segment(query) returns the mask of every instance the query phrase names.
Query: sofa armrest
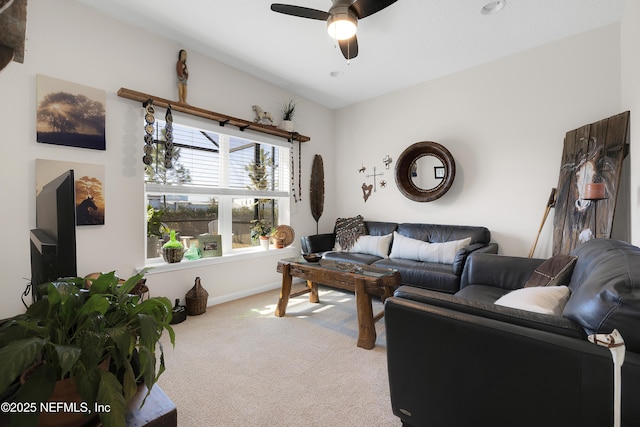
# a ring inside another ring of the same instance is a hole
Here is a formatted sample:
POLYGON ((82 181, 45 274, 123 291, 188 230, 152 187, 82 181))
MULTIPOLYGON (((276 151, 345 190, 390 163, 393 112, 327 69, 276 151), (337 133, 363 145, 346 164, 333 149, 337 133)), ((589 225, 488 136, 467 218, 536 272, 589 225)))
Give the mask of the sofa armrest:
POLYGON ((335 233, 323 233, 325 234, 320 234, 305 236, 301 237, 301 249, 302 253, 322 253, 333 250, 335 243, 335 233))
MULTIPOLYGON (((581 340, 406 299, 391 297, 385 301, 385 323, 388 371, 392 411, 408 426, 436 425, 441 427, 474 426, 510 427, 516 425, 557 427, 564 426, 598 427, 613 424, 613 369, 609 350, 581 340)), ((622 370, 622 425, 640 425, 640 406, 635 401, 640 389, 640 355, 627 352, 622 370)))
POLYGON ((458 276, 461 275, 467 259, 470 254, 478 252, 479 253, 497 253, 498 245, 495 243, 483 244, 485 243, 475 243, 466 246, 460 249, 456 254, 453 264, 453 273, 458 276))
POLYGON ((476 285, 493 286, 511 290, 522 288, 538 266, 544 262, 543 259, 519 257, 475 252, 469 256, 462 271, 460 289, 470 285, 476 285))

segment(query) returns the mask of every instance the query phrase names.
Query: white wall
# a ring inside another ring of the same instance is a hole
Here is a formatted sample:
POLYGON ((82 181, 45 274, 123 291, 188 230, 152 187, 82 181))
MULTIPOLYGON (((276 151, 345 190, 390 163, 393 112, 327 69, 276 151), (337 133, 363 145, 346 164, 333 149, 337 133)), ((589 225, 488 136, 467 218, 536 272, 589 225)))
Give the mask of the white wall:
MULTIPOLYGON (((454 224, 482 225, 489 228, 502 253, 526 256, 535 238, 551 189, 557 187, 564 136, 567 131, 621 112, 619 28, 616 24, 505 58, 343 109, 337 116, 336 168, 341 177, 336 196, 339 216, 361 214, 367 219, 454 224), (392 168, 382 177, 390 184, 372 195, 365 204, 360 185, 373 182, 357 172, 362 163, 370 172, 375 164, 381 170, 383 157, 388 154, 395 160, 403 150, 413 143, 426 140, 441 143, 451 152, 456 162, 456 178, 450 191, 438 200, 426 203, 413 202, 402 196, 396 187, 392 168)), ((552 211, 534 254, 541 257, 551 255, 552 211)))
MULTIPOLYGON (((303 202, 291 206, 291 223, 298 236, 315 233, 316 225, 311 216, 308 201, 308 182, 313 154, 322 154, 325 168, 325 210, 320 222, 320 232, 331 231, 336 217, 363 214, 367 219, 479 225, 488 226, 502 253, 525 256, 534 240, 551 187, 556 187, 564 135, 567 131, 632 108, 632 142, 639 129, 633 111, 640 98, 637 77, 640 67, 637 57, 639 13, 637 5, 627 5, 621 42, 620 25, 612 25, 337 111, 332 111, 301 98, 297 128, 312 139, 302 147, 303 202), (439 200, 428 203, 415 203, 403 197, 396 188, 393 172, 398 155, 412 143, 429 139, 445 145, 456 159, 457 175, 452 190, 439 200), (365 204, 360 185, 373 182, 357 172, 363 163, 371 174, 374 165, 389 185, 376 191, 365 204), (389 170, 384 170, 382 159, 388 153, 394 160, 389 170)), ((12 63, 0 73, 2 144, 5 161, 0 170, 0 194, 5 205, 1 211, 3 245, 0 251, 4 276, 0 291, 0 319, 23 311, 19 296, 30 275, 28 233, 35 225, 35 158, 105 164, 107 213, 105 226, 78 228, 79 274, 110 269, 125 277, 144 264, 144 232, 141 106, 115 95, 120 86, 175 100, 174 66, 180 46, 114 21, 70 0, 29 0, 26 55, 25 64, 12 63), (106 90, 107 94, 107 150, 103 152, 35 143, 35 74, 41 74, 106 90)), ((256 103, 273 112, 290 93, 190 50, 189 103, 235 117, 252 119, 251 105, 256 103)), ((148 280, 153 295, 181 298, 199 275, 214 302, 279 284, 275 263, 282 254, 274 251, 254 259, 149 275, 148 280)), ((640 244, 640 189, 639 158, 632 148, 631 211, 634 244, 640 244)), ((548 256, 551 246, 549 217, 535 256, 548 256)))
MULTIPOLYGON (((0 319, 23 311, 20 295, 30 277, 29 230, 35 227, 35 159, 39 158, 101 164, 105 165, 106 220, 105 226, 84 226, 77 229, 78 273, 82 275, 92 272, 116 270, 121 277, 130 277, 136 268, 144 265, 145 225, 143 192, 142 135, 142 107, 138 103, 118 97, 116 91, 123 87, 170 99, 178 99, 175 84, 175 63, 180 46, 113 20, 73 1, 30 0, 28 4, 27 41, 24 65, 12 61, 0 74, 0 121, 4 133, 0 139, 5 156, 0 172, 0 195, 5 204, 2 209, 2 243, 0 255, 4 280, 0 288, 0 319), (107 151, 97 151, 35 143, 36 73, 105 90, 107 95, 106 115, 107 151)), ((260 104, 265 110, 275 112, 291 93, 191 51, 188 60, 190 72, 188 103, 239 118, 253 119, 252 104, 260 104)), ((259 288, 278 286, 280 279, 274 268, 282 252, 274 251, 259 258, 224 264, 219 263, 203 268, 147 275, 152 295, 165 295, 171 299, 183 297, 198 275, 213 301, 259 288)), ((309 192, 308 182, 313 154, 321 154, 325 160, 327 194, 333 194, 332 143, 333 111, 304 99, 299 99, 300 112, 296 120, 299 131, 312 139, 302 146, 302 173, 303 197, 309 192)), ((302 202, 291 206, 291 223, 298 236, 315 233, 316 225, 311 215, 307 196, 302 202)), ((322 219, 328 223, 336 217, 329 202, 322 219)), ((181 114, 174 113, 177 121, 181 114)))

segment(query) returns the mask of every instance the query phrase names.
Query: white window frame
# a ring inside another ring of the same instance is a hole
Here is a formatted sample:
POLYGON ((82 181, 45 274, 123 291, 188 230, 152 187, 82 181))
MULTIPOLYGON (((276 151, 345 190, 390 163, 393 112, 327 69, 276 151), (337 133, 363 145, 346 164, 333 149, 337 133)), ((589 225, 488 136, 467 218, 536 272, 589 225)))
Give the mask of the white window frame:
MULTIPOLYGON (((263 134, 244 132, 229 126, 217 126, 211 121, 198 119, 173 112, 174 123, 218 134, 220 135, 219 148, 220 158, 219 177, 220 187, 200 187, 156 184, 144 182, 144 228, 146 236, 146 213, 148 193, 152 192, 170 194, 198 194, 216 197, 218 201, 218 232, 222 237, 222 257, 213 258, 218 259, 243 254, 260 253, 265 252, 258 246, 234 249, 232 247, 232 199, 237 198, 269 198, 278 200, 278 224, 288 224, 290 220, 291 197, 290 178, 290 150, 294 149, 293 144, 283 139, 263 134), (227 188, 228 180, 229 137, 241 138, 253 143, 274 145, 285 149, 279 151, 278 163, 282 169, 278 176, 278 187, 281 191, 259 191, 235 188, 227 188)), ((145 266, 155 266, 165 264, 163 257, 151 258, 146 258, 146 244, 145 246, 145 266)), ((211 258, 202 258, 195 261, 189 261, 185 264, 197 265, 200 261, 213 259, 211 258)))

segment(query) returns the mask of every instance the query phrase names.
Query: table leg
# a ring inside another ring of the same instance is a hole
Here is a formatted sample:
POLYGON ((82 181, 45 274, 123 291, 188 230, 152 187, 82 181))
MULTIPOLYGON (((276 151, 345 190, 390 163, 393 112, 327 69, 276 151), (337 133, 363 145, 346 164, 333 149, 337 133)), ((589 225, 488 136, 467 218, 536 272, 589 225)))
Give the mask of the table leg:
POLYGON ((308 280, 307 282, 307 286, 310 290, 309 301, 312 303, 318 303, 320 302, 319 298, 318 289, 318 284, 315 282, 308 280))
POLYGON ((292 280, 292 276, 290 274, 290 264, 284 264, 282 268, 282 284, 280 293, 279 298, 275 312, 275 316, 280 317, 284 316, 286 312, 286 309, 291 291, 292 280))
POLYGON ((355 289, 357 312, 359 332, 357 346, 366 349, 372 349, 375 345, 376 335, 371 296, 365 292, 365 283, 363 279, 355 279, 355 289))

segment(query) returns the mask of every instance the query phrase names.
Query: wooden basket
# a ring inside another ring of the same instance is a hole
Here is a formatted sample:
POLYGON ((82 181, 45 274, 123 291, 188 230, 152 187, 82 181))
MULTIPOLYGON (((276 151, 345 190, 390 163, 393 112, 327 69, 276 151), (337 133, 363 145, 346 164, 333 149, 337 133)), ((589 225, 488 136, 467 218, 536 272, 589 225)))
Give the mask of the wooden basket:
POLYGON ((196 277, 194 286, 189 290, 185 296, 186 303, 186 307, 187 315, 192 316, 198 315, 202 314, 206 312, 207 303, 208 299, 208 292, 202 286, 200 281, 200 277, 196 277))

